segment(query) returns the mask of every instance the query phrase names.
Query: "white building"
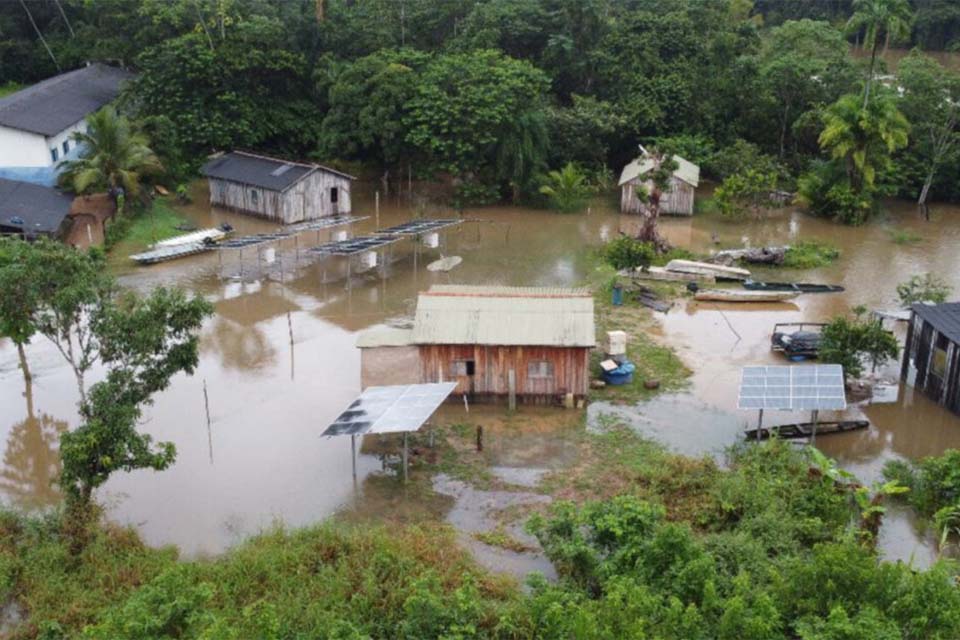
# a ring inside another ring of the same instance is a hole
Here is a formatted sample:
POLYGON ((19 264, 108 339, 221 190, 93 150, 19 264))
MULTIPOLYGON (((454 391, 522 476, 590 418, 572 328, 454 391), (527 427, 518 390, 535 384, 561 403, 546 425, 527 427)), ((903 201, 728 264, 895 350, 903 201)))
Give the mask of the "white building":
POLYGON ((75 142, 71 139, 72 133, 86 129, 85 118, 116 98, 120 91, 122 82, 130 78, 131 74, 123 70, 100 64, 92 64, 85 67, 55 76, 0 99, 0 176, 51 185, 56 177, 56 167, 66 156, 75 157, 75 142))

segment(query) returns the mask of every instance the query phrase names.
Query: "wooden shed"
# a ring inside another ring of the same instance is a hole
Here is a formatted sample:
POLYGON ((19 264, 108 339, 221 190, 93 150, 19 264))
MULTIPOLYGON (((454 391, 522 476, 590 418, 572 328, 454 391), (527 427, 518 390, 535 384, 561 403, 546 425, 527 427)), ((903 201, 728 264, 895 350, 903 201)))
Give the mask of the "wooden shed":
POLYGON ((466 394, 478 401, 505 398, 509 395, 511 371, 514 378, 517 397, 525 402, 554 403, 569 393, 580 399, 587 395, 590 379, 589 354, 595 343, 594 307, 592 295, 588 290, 549 288, 437 285, 419 295, 413 328, 406 331, 374 330, 360 336, 358 343, 362 350, 362 368, 365 376, 376 373, 376 377, 365 378, 362 384, 385 384, 384 379, 397 383, 396 371, 402 368, 406 373, 405 383, 458 381, 455 394, 466 394), (412 347, 416 347, 416 358, 412 359, 412 347))
POLYGON ((210 159, 204 166, 202 172, 208 178, 211 204, 288 224, 351 212, 351 188, 352 176, 320 165, 300 163, 243 152, 233 152, 210 159))
POLYGON ((955 413, 960 414, 960 302, 940 304, 913 304, 906 340, 902 376, 907 382, 939 404, 943 405, 955 413))
MULTIPOLYGON (((660 212, 664 214, 692 216, 694 211, 695 192, 699 182, 700 170, 698 166, 678 156, 672 156, 678 165, 672 177, 670 189, 662 195, 660 212)), ((652 186, 651 181, 645 177, 654 167, 654 161, 644 154, 624 167, 619 182, 621 189, 621 212, 626 213, 638 214, 642 212, 644 204, 638 195, 638 189, 644 189, 648 194, 652 186)))

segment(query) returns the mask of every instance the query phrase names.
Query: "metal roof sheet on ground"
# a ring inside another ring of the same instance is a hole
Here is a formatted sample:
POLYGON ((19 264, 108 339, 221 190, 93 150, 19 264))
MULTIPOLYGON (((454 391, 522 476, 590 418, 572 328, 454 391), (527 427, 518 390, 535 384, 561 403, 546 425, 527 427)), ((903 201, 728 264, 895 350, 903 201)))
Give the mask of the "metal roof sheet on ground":
POLYGON ((384 229, 376 231, 378 234, 399 235, 416 235, 435 231, 447 227, 461 224, 462 220, 458 219, 419 219, 410 221, 384 229))
POLYGON ((843 370, 841 365, 825 365, 773 366, 746 366, 742 370, 738 402, 738 409, 796 410, 841 410, 846 408, 843 370))
POLYGON ((129 72, 102 64, 92 64, 76 70, 64 73, 47 79, 0 99, 0 125, 46 136, 53 136, 76 124, 116 98, 123 82, 134 76, 129 72))
POLYGON ((347 256, 373 250, 395 242, 401 240, 403 236, 379 235, 374 235, 370 236, 361 236, 342 241, 331 242, 318 245, 309 249, 310 252, 327 255, 347 256))
MULTIPOLYGON (((642 157, 635 159, 624 167, 618 185, 622 186, 628 182, 645 174, 655 167, 653 160, 648 157, 642 157)), ((699 166, 694 164, 679 156, 673 156, 673 159, 677 162, 678 166, 673 175, 679 179, 694 187, 699 185, 700 170, 699 166)))
POLYGON ((456 387, 457 382, 369 387, 342 413, 323 432, 322 436, 353 435, 360 435, 368 433, 392 433, 416 431, 423 425, 456 387))
POLYGON ((470 344, 508 346, 594 347, 595 343, 594 302, 589 291, 582 289, 436 285, 419 296, 414 324, 413 339, 416 344, 470 344))
POLYGON ((911 307, 914 313, 954 343, 960 343, 960 302, 952 302, 932 305, 920 303, 915 304, 911 307))
POLYGON ((356 341, 356 347, 361 348, 390 347, 408 346, 413 345, 413 330, 410 328, 400 328, 383 326, 381 327, 374 327, 364 331, 359 334, 356 341))

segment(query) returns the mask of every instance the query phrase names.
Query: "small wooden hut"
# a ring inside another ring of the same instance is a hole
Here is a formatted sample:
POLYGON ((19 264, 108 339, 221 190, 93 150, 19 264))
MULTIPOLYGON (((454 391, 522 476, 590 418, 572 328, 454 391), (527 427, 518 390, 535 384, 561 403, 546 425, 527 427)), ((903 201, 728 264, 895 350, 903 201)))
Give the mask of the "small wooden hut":
POLYGON ((913 304, 905 346, 905 354, 902 369, 902 377, 910 384, 938 403, 945 406, 953 412, 960 415, 960 302, 933 305, 929 304, 913 304))
POLYGON ((347 174, 320 165, 299 163, 243 152, 231 152, 211 159, 203 166, 203 174, 208 177, 211 204, 288 224, 351 212, 351 183, 355 178, 347 174))
POLYGON ((491 400, 509 397, 512 376, 516 396, 523 401, 535 403, 555 403, 570 393, 578 399, 587 396, 590 377, 589 354, 595 343, 593 296, 587 290, 520 287, 499 287, 436 285, 419 295, 413 328, 408 330, 374 330, 361 335, 358 340, 362 358, 363 385, 430 382, 458 381, 455 394, 467 394, 476 400, 491 400), (396 378, 399 370, 406 372, 404 380, 396 378))
MULTIPOLYGON (((678 156, 672 156, 679 166, 674 172, 669 190, 662 195, 659 211, 664 214, 692 216, 694 211, 695 191, 699 183, 700 170, 698 166, 678 156)), ((640 214, 644 205, 638 194, 638 190, 642 189, 649 193, 652 188, 652 183, 646 176, 655 166, 654 161, 646 154, 634 160, 624 167, 619 182, 621 189, 621 211, 625 213, 640 214)))

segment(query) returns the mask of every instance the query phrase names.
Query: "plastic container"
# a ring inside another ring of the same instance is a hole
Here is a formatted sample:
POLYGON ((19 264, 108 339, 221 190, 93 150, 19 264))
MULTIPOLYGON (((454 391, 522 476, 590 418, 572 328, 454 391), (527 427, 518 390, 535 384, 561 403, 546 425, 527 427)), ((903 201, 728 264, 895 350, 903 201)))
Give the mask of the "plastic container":
POLYGON ((602 374, 603 379, 608 385, 617 386, 623 385, 632 382, 634 373, 636 368, 632 362, 627 361, 622 363, 619 367, 610 371, 604 371, 602 374))
POLYGON ((612 288, 612 304, 615 306, 621 306, 623 303, 623 289, 622 285, 616 284, 612 288))

